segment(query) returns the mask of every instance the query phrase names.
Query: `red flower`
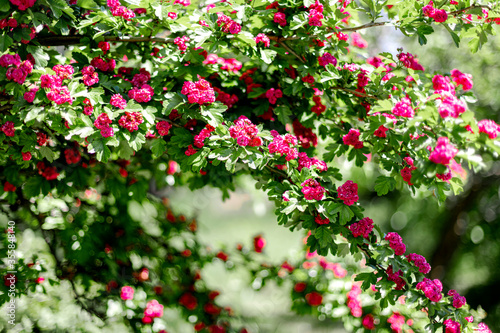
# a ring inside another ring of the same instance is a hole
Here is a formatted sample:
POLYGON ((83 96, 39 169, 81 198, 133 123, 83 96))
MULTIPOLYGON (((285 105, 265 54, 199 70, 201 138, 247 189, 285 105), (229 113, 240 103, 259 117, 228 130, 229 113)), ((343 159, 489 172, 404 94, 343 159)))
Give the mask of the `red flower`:
POLYGON ((318 306, 322 304, 323 299, 322 295, 317 292, 312 292, 305 295, 306 300, 310 306, 318 306))

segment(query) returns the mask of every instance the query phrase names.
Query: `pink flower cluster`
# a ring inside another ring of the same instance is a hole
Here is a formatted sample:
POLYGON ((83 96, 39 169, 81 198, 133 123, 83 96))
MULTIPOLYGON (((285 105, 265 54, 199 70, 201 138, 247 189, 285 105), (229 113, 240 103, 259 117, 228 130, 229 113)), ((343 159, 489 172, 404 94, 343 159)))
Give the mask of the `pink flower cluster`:
POLYGON ((367 315, 363 317, 362 322, 363 327, 366 329, 371 330, 375 329, 375 322, 374 318, 372 314, 367 314, 367 315))
POLYGON ((95 69, 91 64, 90 66, 86 66, 82 68, 83 80, 84 84, 88 86, 91 86, 99 82, 99 79, 98 74, 95 70, 95 69))
POLYGON ((498 137, 498 132, 500 132, 500 126, 493 121, 494 120, 485 119, 478 122, 479 133, 483 133, 487 134, 490 139, 494 139, 498 137))
POLYGON ((159 318, 163 316, 163 305, 159 304, 160 303, 156 300, 152 300, 147 303, 146 308, 144 311, 144 316, 142 320, 144 324, 150 323, 152 322, 154 318, 159 318))
POLYGON ((185 155, 188 156, 190 156, 196 154, 197 150, 192 147, 194 146, 190 145, 189 145, 187 150, 185 151, 185 155))
POLYGON ((40 86, 43 88, 48 88, 52 89, 53 88, 60 87, 62 83, 62 79, 59 76, 55 75, 45 74, 40 76, 40 86))
POLYGON ((156 128, 160 136, 163 136, 168 135, 169 131, 172 126, 169 122, 165 121, 160 121, 156 124, 156 128))
POLYGON ((110 43, 108 42, 102 41, 98 43, 98 48, 102 50, 104 55, 106 55, 106 54, 110 49, 110 43))
POLYGON ((130 132, 136 131, 138 130, 138 126, 144 122, 143 117, 141 113, 137 112, 125 112, 125 115, 122 115, 119 120, 119 125, 124 128, 128 130, 130 132))
POLYGON ((107 4, 113 16, 123 17, 124 19, 129 20, 134 17, 135 17, 135 15, 134 11, 123 6, 121 6, 121 4, 119 0, 107 0, 107 4))
POLYGON ((320 96, 314 96, 313 99, 313 101, 315 104, 311 109, 312 112, 319 116, 322 113, 326 110, 326 106, 322 104, 320 96))
POLYGON ((402 289, 406 284, 406 283, 402 278, 403 273, 402 270, 398 270, 397 272, 393 272, 393 268, 391 264, 387 269, 386 271, 387 277, 388 275, 388 280, 393 282, 396 283, 396 287, 393 289, 398 290, 402 290, 402 289))
POLYGON ((401 53, 397 55, 399 60, 403 65, 404 67, 413 69, 414 70, 420 70, 424 71, 424 69, 422 65, 418 63, 418 61, 413 55, 409 53, 405 53, 401 52, 401 53))
POLYGON ((194 146, 196 146, 198 148, 202 148, 204 145, 204 140, 209 137, 210 137, 212 133, 215 129, 214 127, 208 124, 200 131, 200 133, 195 136, 194 139, 194 146))
POLYGON ((130 90, 128 92, 128 96, 130 99, 134 99, 136 102, 141 103, 145 102, 143 103, 149 102, 154 94, 154 90, 151 86, 147 84, 143 84, 140 88, 136 87, 134 87, 130 90))
POLYGON ((442 298, 442 284, 440 280, 438 279, 431 280, 427 278, 424 278, 423 281, 419 282, 416 287, 417 290, 422 290, 427 298, 434 302, 439 302, 442 298))
POLYGON ((287 25, 286 17, 285 13, 279 12, 278 12, 274 14, 274 16, 273 21, 283 27, 287 25))
POLYGON ((90 64, 95 68, 101 71, 106 72, 113 72, 116 66, 116 62, 115 59, 111 59, 105 60, 100 57, 96 57, 92 59, 90 64))
POLYGON ((331 270, 336 278, 343 278, 347 275, 347 270, 343 268, 340 264, 336 263, 328 262, 325 258, 320 256, 318 260, 319 264, 323 269, 327 270, 331 270))
POLYGON ((191 1, 189 0, 175 0, 174 3, 175 4, 179 4, 185 7, 189 6, 191 3, 191 1))
POLYGON ((362 316, 362 312, 361 297, 360 298, 361 293, 361 289, 359 285, 359 283, 353 283, 351 289, 347 294, 347 305, 349 308, 352 316, 354 317, 358 317, 358 318, 362 316))
POLYGON ((28 103, 32 103, 34 100, 36 96, 37 90, 38 92, 39 88, 35 86, 28 91, 24 93, 23 97, 28 103))
POLYGON ((234 58, 225 58, 219 57, 215 54, 208 54, 203 62, 203 64, 217 64, 221 65, 221 69, 230 72, 235 72, 239 71, 242 67, 242 63, 234 58))
POLYGON ((68 148, 64 150, 64 153, 67 164, 69 165, 78 163, 81 159, 81 155, 79 151, 76 147, 72 147, 74 148, 68 148))
POLYGON ((352 45, 361 49, 367 48, 368 44, 366 40, 363 39, 359 33, 355 32, 354 31, 351 35, 352 45))
POLYGON ((440 75, 435 75, 432 80, 435 93, 441 95, 439 99, 438 107, 438 111, 443 118, 450 117, 458 118, 460 114, 466 111, 466 103, 455 97, 455 87, 451 82, 449 77, 444 77, 440 75))
POLYGON ((453 307, 457 308, 458 309, 462 307, 462 306, 466 304, 466 299, 464 296, 460 296, 458 292, 457 291, 452 289, 447 293, 448 296, 452 296, 453 297, 453 301, 452 303, 453 307))
POLYGON ((217 94, 216 101, 220 101, 221 102, 229 108, 230 108, 235 105, 234 104, 238 102, 239 99, 238 99, 237 95, 233 94, 232 95, 223 91, 216 87, 213 87, 214 91, 218 93, 217 94))
POLYGON ((406 246, 403 242, 401 237, 398 233, 394 232, 389 232, 385 237, 384 239, 388 241, 389 241, 389 246, 394 250, 396 255, 403 255, 406 250, 406 246))
POLYGON ((134 294, 134 290, 132 287, 128 286, 125 286, 121 288, 120 292, 120 296, 122 300, 129 300, 133 299, 134 294))
POLYGON ((431 153, 429 157, 429 160, 437 164, 448 165, 458 152, 458 151, 449 141, 448 137, 440 137, 437 141, 437 145, 431 153))
POLYGON ((413 185, 411 182, 412 175, 412 171, 416 170, 417 169, 414 165, 414 162, 412 158, 410 157, 405 157, 404 160, 406 162, 407 166, 404 167, 400 172, 401 175, 404 181, 408 183, 409 186, 413 185))
POLYGON ((352 181, 348 180, 342 185, 337 189, 338 193, 338 199, 342 200, 347 206, 351 206, 352 205, 359 200, 358 193, 358 185, 352 181))
POLYGON ((458 69, 455 69, 451 70, 451 75, 453 79, 457 86, 462 85, 464 91, 470 90, 473 86, 472 76, 473 75, 460 72, 458 69))
POLYGON ((272 88, 268 90, 265 95, 268 99, 270 104, 276 104, 278 98, 281 98, 283 95, 281 90, 280 89, 276 89, 272 88))
POLYGON ((18 25, 18 23, 16 19, 14 18, 5 18, 0 20, 0 29, 3 29, 7 27, 14 28, 16 28, 18 25))
POLYGON ((387 136, 386 132, 390 129, 386 128, 384 125, 380 125, 378 129, 374 131, 374 136, 381 138, 386 138, 387 136))
POLYGON ((56 87, 52 88, 49 92, 46 93, 47 97, 50 101, 54 101, 57 105, 63 104, 67 102, 72 105, 72 99, 70 95, 70 93, 67 87, 68 86, 62 86, 60 87, 56 87))
POLYGON ((53 66, 52 70, 53 69, 56 73, 56 75, 62 80, 67 79, 71 79, 73 74, 74 74, 74 70, 73 66, 69 65, 63 65, 60 64, 53 66))
POLYGON ((349 227, 354 237, 358 237, 361 236, 364 238, 368 239, 369 235, 372 231, 374 227, 373 225, 373 221, 370 217, 365 217, 358 222, 351 224, 349 227))
POLYGON ((92 103, 91 105, 91 101, 87 98, 85 98, 83 102, 84 106, 83 114, 90 116, 92 113, 94 109, 92 103))
POLYGON ((233 123, 235 124, 228 129, 232 138, 237 139, 238 145, 243 146, 247 146, 256 147, 262 145, 262 139, 258 135, 258 131, 257 126, 253 124, 246 116, 242 115, 233 123))
POLYGON ((294 132, 303 148, 306 149, 312 146, 316 147, 318 143, 316 134, 313 132, 311 128, 308 128, 301 124, 299 120, 295 119, 292 124, 294 132))
POLYGON ((258 45, 259 42, 263 43, 265 47, 269 47, 270 45, 270 40, 268 36, 262 33, 260 33, 255 37, 255 41, 258 45))
POLYGON ((315 223, 317 223, 319 225, 329 224, 330 222, 330 221, 327 217, 323 218, 321 214, 319 214, 315 216, 315 223))
POLYGON ((387 320, 387 322, 391 324, 391 328, 394 333, 403 333, 403 326, 405 323, 405 317, 399 313, 398 312, 394 312, 387 320))
POLYGON ((346 145, 350 145, 357 149, 363 148, 363 142, 359 140, 360 134, 360 130, 351 128, 347 134, 343 136, 343 143, 346 145))
POLYGON ((9 137, 13 137, 15 135, 15 131, 14 124, 12 121, 6 121, 0 128, 0 130, 4 132, 5 135, 9 137))
POLYGON ((427 5, 422 8, 423 14, 423 15, 434 19, 435 22, 440 23, 444 22, 447 20, 448 16, 447 12, 443 9, 437 9, 433 7, 433 1, 430 1, 428 5, 427 5))
POLYGON ((315 81, 314 77, 312 75, 308 74, 307 76, 301 78, 301 80, 305 83, 310 83, 308 84, 313 85, 315 81))
POLYGON ((241 25, 236 22, 229 17, 219 12, 216 14, 218 15, 217 24, 220 28, 221 27, 223 32, 233 34, 238 34, 241 30, 241 25))
POLYGON ((132 84, 134 86, 138 88, 142 87, 145 84, 151 79, 151 75, 146 69, 142 68, 141 68, 139 73, 134 75, 133 79, 130 81, 132 84))
POLYGON ((111 121, 106 113, 103 113, 98 116, 94 122, 94 126, 99 129, 101 130, 101 134, 104 138, 109 137, 114 135, 114 130, 109 125, 113 122, 111 121))
POLYGON ((428 264, 425 258, 421 255, 414 253, 412 253, 406 256, 406 257, 409 262, 413 262, 419 269, 419 273, 426 274, 430 272, 431 268, 430 264, 428 264))
POLYGON ((454 321, 451 319, 446 319, 443 323, 445 327, 445 333, 460 333, 461 331, 461 327, 459 322, 454 321))
POLYGON ((323 199, 325 191, 326 191, 319 183, 319 182, 313 179, 308 179, 301 184, 302 188, 301 190, 306 200, 318 200, 318 201, 323 199))
POLYGON ((324 8, 322 4, 317 0, 315 2, 315 3, 309 6, 308 22, 310 26, 318 26, 318 27, 322 26, 322 21, 320 21, 324 18, 323 13, 324 8))
POLYGON ((286 134, 283 136, 279 135, 277 131, 273 130, 270 132, 273 136, 273 141, 269 145, 269 151, 271 154, 278 153, 282 155, 280 156, 286 155, 286 160, 289 161, 298 157, 298 152, 297 148, 293 148, 298 145, 298 141, 296 137, 290 134, 286 134))
POLYGON ((396 103, 392 110, 393 115, 409 118, 413 118, 415 113, 411 105, 411 101, 408 97, 403 97, 400 101, 396 103))
POLYGON ((24 11, 29 8, 33 6, 35 4, 36 0, 10 0, 10 2, 14 5, 18 6, 18 9, 22 11, 24 11))
POLYGON ((337 64, 337 60, 333 55, 328 52, 325 52, 322 56, 318 57, 318 61, 320 66, 322 66, 326 67, 326 65, 331 64, 333 64, 335 67, 337 64))
POLYGON ((110 100, 110 104, 122 110, 127 106, 127 103, 125 99, 119 94, 114 94, 111 98, 110 100))
POLYGON ((9 80, 11 80, 19 84, 23 84, 28 76, 32 72, 33 68, 33 63, 28 60, 22 62, 18 54, 15 55, 5 54, 0 57, 0 66, 7 68, 6 77, 9 80))
POLYGON ((309 158, 305 152, 301 152, 299 153, 298 154, 298 164, 297 170, 300 171, 304 168, 310 168, 314 166, 315 166, 318 171, 321 172, 329 170, 326 164, 326 163, 315 158, 309 158))
POLYGON ((199 77, 199 81, 195 82, 188 81, 184 82, 181 92, 182 94, 187 95, 189 104, 190 103, 207 104, 215 102, 215 93, 209 82, 199 77))
POLYGON ((189 42, 190 38, 186 36, 181 36, 183 37, 176 37, 174 40, 174 44, 176 44, 177 45, 179 50, 183 52, 187 49, 186 43, 189 42))

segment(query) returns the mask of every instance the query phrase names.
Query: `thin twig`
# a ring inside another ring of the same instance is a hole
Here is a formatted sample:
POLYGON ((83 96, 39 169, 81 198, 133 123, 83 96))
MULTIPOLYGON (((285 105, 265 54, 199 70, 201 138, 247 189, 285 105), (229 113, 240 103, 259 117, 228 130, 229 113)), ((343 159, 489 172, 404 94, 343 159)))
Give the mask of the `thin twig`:
POLYGON ((288 175, 286 173, 279 171, 281 170, 274 169, 267 165, 265 167, 272 172, 282 176, 286 178, 288 178, 288 175))
POLYGON ((333 87, 330 89, 346 91, 353 94, 359 97, 371 98, 372 99, 378 100, 379 98, 375 96, 366 94, 367 93, 362 93, 348 88, 342 87, 333 87))
MULTIPOLYGON (((70 35, 66 36, 40 36, 33 40, 43 46, 57 46, 76 45, 81 44, 81 39, 88 37, 83 35, 70 35)), ((169 38, 149 37, 125 37, 123 38, 115 36, 105 36, 104 39, 109 42, 119 42, 140 43, 145 42, 168 43, 173 43, 173 39, 169 38)))
POLYGON ((348 31, 355 31, 378 26, 383 26, 390 23, 392 23, 388 21, 383 21, 385 22, 371 22, 360 26, 348 28, 344 28, 337 30, 341 32, 348 31))
POLYGON ((304 64, 306 63, 304 59, 301 57, 287 45, 283 42, 281 41, 277 42, 290 53, 292 54, 300 61, 304 64))
POLYGON ((488 10, 492 10, 492 8, 490 6, 486 5, 473 4, 470 6, 459 10, 453 11, 448 13, 448 15, 452 15, 456 17, 459 14, 463 12, 467 11, 471 9, 478 8, 487 8, 488 10))

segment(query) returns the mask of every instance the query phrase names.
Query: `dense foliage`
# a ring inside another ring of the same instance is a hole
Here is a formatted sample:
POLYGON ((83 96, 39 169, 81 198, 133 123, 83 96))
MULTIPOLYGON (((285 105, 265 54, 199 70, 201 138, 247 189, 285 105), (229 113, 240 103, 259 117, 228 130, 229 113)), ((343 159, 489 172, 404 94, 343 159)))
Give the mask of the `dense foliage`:
MULTIPOLYGON (((408 1, 241 1, 191 4, 189 0, 161 1, 96 1, 0 0, 0 85, 0 127, 1 207, 6 229, 0 254, 4 259, 1 303, 15 303, 16 297, 41 293, 46 263, 15 254, 16 235, 30 228, 46 241, 55 262, 56 279, 48 281, 53 284, 68 280, 81 307, 103 323, 122 319, 131 330, 146 332, 164 330, 163 307, 178 307, 198 332, 243 332, 231 309, 217 305, 217 293, 205 285, 199 271, 211 260, 225 261, 228 269, 247 268, 256 283, 293 281, 292 308, 296 313, 343 319, 348 329, 405 331, 488 332, 480 313, 473 311, 456 290, 444 290, 440 280, 425 277, 432 268, 416 249, 408 249, 397 232, 384 233, 365 212, 356 181, 344 179, 336 165, 345 159, 360 167, 376 165, 380 173, 373 186, 379 197, 406 186, 412 193, 431 191, 439 203, 462 191, 465 168, 474 172, 487 168, 499 155, 498 124, 491 119, 477 119, 469 107, 474 100, 472 76, 457 69, 439 74, 426 72, 416 55, 401 50, 368 58, 364 50, 369 46, 359 32, 389 24, 424 45, 436 25, 444 26, 457 46, 465 40, 473 53, 479 51, 500 20, 497 4, 462 1, 431 3, 408 1), (235 187, 235 177, 248 174, 276 205, 277 222, 292 230, 306 230, 307 253, 302 260, 275 265, 261 263, 265 239, 257 235, 253 250, 242 247, 233 253, 208 250, 195 238, 196 221, 175 215, 158 189, 175 185, 187 185, 191 190, 211 186, 221 189, 225 199, 235 187), (341 259, 351 254, 359 263, 348 265, 341 259), (120 311, 110 311, 111 304, 119 304, 120 311)), ((26 325, 14 318, 7 325, 26 325)))

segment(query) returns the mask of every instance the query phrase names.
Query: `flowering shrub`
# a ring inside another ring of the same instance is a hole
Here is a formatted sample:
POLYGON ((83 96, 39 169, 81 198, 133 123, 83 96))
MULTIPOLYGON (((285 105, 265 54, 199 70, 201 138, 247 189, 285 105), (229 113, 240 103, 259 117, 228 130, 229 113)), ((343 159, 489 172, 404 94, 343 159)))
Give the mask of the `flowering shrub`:
MULTIPOLYGON (((197 221, 174 215, 167 200, 155 189, 184 183, 192 189, 211 186, 221 189, 226 199, 235 186, 235 176, 249 174, 276 205, 277 222, 294 230, 305 229, 307 254, 292 264, 263 264, 251 271, 261 280, 292 281, 292 309, 299 313, 343 318, 354 329, 419 330, 454 332, 489 331, 479 317, 471 318, 471 309, 465 298, 452 289, 444 298, 442 281, 425 277, 432 270, 424 257, 414 252, 405 257, 407 246, 396 232, 385 233, 362 211, 366 201, 355 180, 345 180, 335 165, 340 160, 381 171, 373 186, 379 196, 386 195, 397 187, 430 192, 441 202, 462 190, 462 180, 453 175, 468 163, 478 170, 488 161, 498 157, 498 124, 492 119, 477 120, 472 111, 473 76, 454 68, 449 74, 428 74, 416 55, 402 51, 366 58, 357 52, 370 46, 358 31, 389 24, 424 43, 436 24, 446 27, 456 44, 462 38, 472 38, 471 47, 474 52, 484 43, 498 21, 498 5, 443 3, 401 3, 296 1, 267 3, 239 1, 209 4, 201 10, 187 1, 161 2, 107 0, 105 5, 92 0, 76 1, 9 0, 1 2, 0 61, 0 131, 1 203, 7 217, 24 222, 21 230, 35 230, 46 243, 55 261, 54 281, 69 280, 79 305, 105 323, 119 318, 139 332, 165 331, 164 308, 175 308, 200 332, 246 332, 232 317, 233 311, 218 304, 218 292, 206 287, 200 272, 207 262, 216 261, 247 268, 260 256, 267 250, 263 235, 253 237, 253 249, 205 251, 194 235, 197 221), (141 203, 155 211, 151 231, 135 219, 130 201, 141 203), (329 262, 328 255, 343 257, 349 253, 359 262, 346 270, 347 262, 329 262), (327 286, 335 278, 342 287, 335 293, 327 286), (370 16, 370 21, 362 22, 360 13, 370 16), (333 311, 344 303, 347 311, 333 311), (397 308, 396 302, 412 304, 397 308), (46 202, 58 202, 48 209, 46 202)), ((42 293, 44 264, 27 266, 25 257, 18 264, 15 287, 19 295, 42 293)), ((1 240, 8 242, 9 230, 1 240)))

